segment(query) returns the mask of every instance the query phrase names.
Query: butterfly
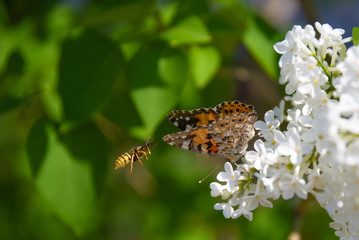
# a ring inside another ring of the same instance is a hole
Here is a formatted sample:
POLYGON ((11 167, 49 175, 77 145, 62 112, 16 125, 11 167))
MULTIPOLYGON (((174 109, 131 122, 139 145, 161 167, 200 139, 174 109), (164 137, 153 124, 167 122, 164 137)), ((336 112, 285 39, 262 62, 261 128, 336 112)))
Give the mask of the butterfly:
POLYGON ((139 161, 143 167, 143 163, 140 159, 144 157, 146 157, 146 159, 148 159, 147 154, 151 155, 151 152, 149 146, 153 143, 149 143, 149 141, 150 137, 149 137, 146 142, 145 144, 139 146, 135 146, 130 149, 129 151, 122 154, 115 160, 114 168, 115 170, 121 167, 128 166, 126 165, 131 164, 130 174, 132 173, 133 165, 134 162, 139 161))
POLYGON ((253 106, 237 101, 230 101, 219 104, 213 108, 201 108, 194 110, 176 110, 172 111, 167 115, 170 122, 183 131, 164 136, 163 139, 166 143, 180 148, 210 155, 215 157, 224 158, 234 161, 239 159, 244 153, 247 147, 248 142, 253 138, 255 132, 253 125, 257 118, 257 114, 253 106))

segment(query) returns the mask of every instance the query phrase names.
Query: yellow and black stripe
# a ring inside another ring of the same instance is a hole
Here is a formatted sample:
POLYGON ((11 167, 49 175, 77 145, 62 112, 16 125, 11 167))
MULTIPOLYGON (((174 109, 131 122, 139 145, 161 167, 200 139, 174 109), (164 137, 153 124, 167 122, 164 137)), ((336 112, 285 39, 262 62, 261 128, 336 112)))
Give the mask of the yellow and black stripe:
POLYGON ((124 153, 117 158, 115 162, 114 167, 115 170, 119 168, 127 166, 128 164, 132 164, 131 165, 130 175, 132 172, 133 166, 133 162, 139 161, 143 167, 142 161, 140 159, 145 156, 146 158, 147 159, 148 159, 147 154, 149 154, 150 156, 151 152, 149 146, 151 143, 148 142, 150 138, 148 138, 145 144, 139 146, 135 146, 128 151, 129 152, 124 153))

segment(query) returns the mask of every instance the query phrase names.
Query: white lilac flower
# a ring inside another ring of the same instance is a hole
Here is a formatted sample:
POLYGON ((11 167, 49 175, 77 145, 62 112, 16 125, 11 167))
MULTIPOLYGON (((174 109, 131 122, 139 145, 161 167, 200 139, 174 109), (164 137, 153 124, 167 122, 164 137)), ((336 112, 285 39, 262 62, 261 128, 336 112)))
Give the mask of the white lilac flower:
POLYGON ((347 147, 346 157, 346 161, 348 165, 355 166, 359 166, 359 139, 357 138, 355 139, 354 139, 352 143, 347 147))
POLYGON ((272 149, 266 147, 261 139, 258 139, 255 143, 254 145, 255 151, 248 151, 245 157, 248 162, 248 163, 252 164, 255 169, 260 170, 264 164, 273 164, 276 160, 274 153, 272 149))
POLYGON ((347 57, 342 62, 338 63, 337 68, 337 69, 343 73, 343 75, 334 79, 333 83, 336 89, 335 92, 337 95, 342 93, 344 91, 351 90, 349 89, 354 89, 358 90, 359 88, 359 70, 357 66, 359 65, 359 46, 354 46, 350 48, 349 48, 347 52, 347 57))
POLYGON ((285 141, 285 135, 281 131, 274 129, 272 131, 263 133, 262 137, 263 137, 265 141, 264 144, 266 148, 269 148, 273 150, 277 148, 278 144, 284 141, 285 141))
POLYGON ((281 100, 279 104, 279 106, 275 106, 273 109, 274 114, 276 118, 277 118, 280 123, 282 123, 285 118, 284 109, 285 105, 285 101, 283 100, 281 100))
POLYGON ((300 130, 300 126, 298 122, 302 114, 300 109, 296 108, 292 108, 294 109, 289 109, 287 110, 288 116, 287 114, 287 119, 289 123, 288 124, 287 129, 296 128, 300 130))
POLYGON ((316 21, 315 26, 317 30, 320 34, 320 39, 328 42, 328 45, 333 45, 333 43, 335 43, 341 40, 342 40, 342 36, 345 32, 344 29, 339 29, 341 28, 334 29, 328 24, 323 24, 323 25, 316 21))
MULTIPOLYGON (((286 84, 287 82, 294 83, 294 85, 297 85, 295 84, 298 80, 297 78, 297 74, 295 71, 295 63, 289 64, 290 63, 286 64, 281 68, 280 73, 279 83, 282 84, 286 84)), ((286 90, 287 95, 292 93, 289 88, 288 91, 286 90)))
POLYGON ((302 138, 305 142, 309 142, 314 144, 316 148, 316 149, 320 154, 324 154, 334 148, 331 138, 330 138, 328 129, 330 128, 330 123, 326 121, 324 117, 327 116, 322 112, 329 111, 325 108, 323 108, 315 111, 313 117, 314 115, 314 119, 313 119, 309 117, 302 117, 302 124, 303 124, 307 127, 309 126, 310 128, 302 133, 302 138))
POLYGON ((270 201, 266 200, 270 197, 268 195, 259 191, 261 186, 260 182, 258 182, 256 187, 256 191, 254 195, 246 196, 242 197, 243 202, 247 203, 246 204, 246 209, 249 211, 251 211, 257 208, 260 203, 261 206, 273 208, 273 204, 270 201))
POLYGON ((210 185, 211 191, 211 196, 213 197, 217 197, 222 195, 224 190, 225 190, 225 187, 222 185, 216 182, 212 182, 210 185))
POLYGON ((298 87, 297 91, 303 94, 310 95, 308 96, 314 97, 317 93, 322 91, 322 87, 328 82, 328 78, 326 75, 322 74, 315 75, 313 74, 309 74, 305 79, 301 79, 301 83, 298 86, 298 87))
POLYGON ((325 187, 326 182, 324 182, 322 177, 321 176, 321 171, 317 164, 314 161, 313 165, 313 169, 308 169, 308 174, 307 179, 308 177, 308 181, 306 185, 307 189, 306 188, 307 192, 311 192, 314 188, 319 189, 324 189, 325 187))
POLYGON ((296 71, 299 72, 300 76, 299 77, 301 82, 305 82, 310 81, 312 77, 319 76, 321 75, 322 71, 317 64, 317 60, 312 56, 311 56, 306 59, 305 60, 301 59, 296 62, 296 71))
POLYGON ((279 198, 280 196, 280 189, 278 185, 277 179, 279 179, 275 176, 273 176, 269 178, 259 175, 258 177, 262 182, 266 189, 267 195, 271 196, 271 198, 275 200, 279 198))
POLYGON ((279 183, 279 188, 281 189, 283 198, 285 199, 289 199, 293 197, 295 193, 298 197, 304 199, 308 198, 307 197, 308 191, 307 193, 306 183, 304 179, 299 177, 294 174, 293 176, 288 174, 286 174, 279 183))
POLYGON ((239 208, 235 210, 232 214, 232 218, 234 219, 239 217, 243 215, 245 217, 250 221, 252 221, 253 217, 253 213, 247 210, 246 207, 246 203, 242 203, 239 207, 239 208))
POLYGON ((225 168, 225 172, 221 172, 217 175, 217 179, 222 182, 226 182, 226 189, 231 192, 232 191, 234 191, 237 183, 240 179, 241 176, 239 171, 235 170, 234 172, 232 165, 228 162, 226 162, 224 168, 225 168))
POLYGON ((320 88, 321 89, 315 88, 313 88, 314 92, 313 90, 312 98, 308 99, 305 103, 302 109, 302 114, 307 116, 311 113, 313 109, 317 109, 322 107, 326 105, 329 101, 335 101, 331 99, 330 99, 329 95, 323 90, 320 88))
POLYGON ((318 47, 318 55, 323 59, 324 59, 327 53, 328 49, 326 48, 331 47, 332 47, 337 44, 343 39, 341 35, 345 34, 343 29, 334 29, 328 24, 324 24, 322 25, 316 21, 315 26, 318 32, 320 33, 320 37, 318 47))
POLYGON ((223 210, 223 214, 225 218, 229 218, 231 217, 233 212, 234 212, 234 210, 231 204, 229 203, 218 203, 214 205, 214 209, 217 210, 223 210))
POLYGON ((305 46, 314 38, 315 33, 313 28, 309 25, 303 30, 301 26, 297 25, 293 27, 293 30, 288 32, 285 37, 285 40, 274 45, 274 48, 278 53, 282 54, 281 58, 279 62, 279 66, 282 67, 286 64, 293 62, 293 58, 297 55, 310 55, 311 53, 309 49, 305 46))
POLYGON ((299 45, 298 47, 298 42, 296 37, 292 31, 291 31, 286 34, 285 38, 286 39, 281 42, 275 44, 274 47, 275 50, 282 55, 279 62, 279 66, 281 67, 287 64, 293 63, 295 56, 294 54, 298 51, 299 45))
POLYGON ((326 209, 329 214, 331 214, 337 211, 338 209, 338 202, 335 200, 334 195, 337 193, 332 193, 327 190, 326 191, 320 192, 314 192, 313 194, 320 205, 321 206, 326 209))
POLYGON ((277 107, 265 114, 264 121, 259 120, 254 124, 260 138, 255 142, 253 151, 247 151, 235 171, 229 162, 225 163, 225 171, 218 174, 217 179, 225 184, 211 183, 211 195, 226 201, 215 205, 215 209, 222 210, 225 218, 236 218, 243 216, 252 221, 253 212, 258 206, 272 207, 271 199, 275 200, 281 196, 285 199, 290 199, 296 196, 305 200, 310 193, 334 221, 330 225, 341 239, 359 239, 359 46, 354 46, 346 50, 345 44, 352 38, 343 38, 344 30, 338 28, 334 30, 329 24, 315 23, 318 36, 311 24, 304 27, 296 26, 286 34, 285 40, 274 45, 275 51, 282 55, 279 62, 280 70, 279 84, 284 84, 286 94, 277 107))
POLYGON ((265 121, 265 122, 260 120, 256 122, 255 123, 254 125, 255 129, 260 130, 258 134, 260 135, 266 132, 267 131, 278 128, 280 124, 279 120, 275 119, 274 111, 270 110, 271 111, 266 112, 264 117, 265 121))
POLYGON ((305 143, 301 141, 301 137, 296 128, 290 128, 287 133, 286 140, 286 141, 281 143, 276 149, 279 155, 288 156, 290 157, 290 162, 294 165, 296 165, 302 163, 303 157, 303 156, 312 152, 313 146, 309 144, 305 143))

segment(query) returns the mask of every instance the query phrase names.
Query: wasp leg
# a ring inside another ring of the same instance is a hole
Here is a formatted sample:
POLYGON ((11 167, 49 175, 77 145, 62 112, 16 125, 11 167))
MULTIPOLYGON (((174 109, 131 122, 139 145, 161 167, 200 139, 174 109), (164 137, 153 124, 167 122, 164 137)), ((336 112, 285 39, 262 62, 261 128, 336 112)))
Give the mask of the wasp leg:
MULTIPOLYGON (((131 164, 130 175, 132 173, 133 167, 134 158, 135 154, 132 154, 131 159, 131 164)), ((137 155, 137 154, 136 153, 136 155, 137 155)))
POLYGON ((141 160, 140 159, 140 158, 137 153, 135 153, 138 160, 141 164, 142 167, 143 165, 143 164, 141 160))
POLYGON ((144 150, 143 154, 144 153, 146 159, 148 160, 147 154, 144 150))

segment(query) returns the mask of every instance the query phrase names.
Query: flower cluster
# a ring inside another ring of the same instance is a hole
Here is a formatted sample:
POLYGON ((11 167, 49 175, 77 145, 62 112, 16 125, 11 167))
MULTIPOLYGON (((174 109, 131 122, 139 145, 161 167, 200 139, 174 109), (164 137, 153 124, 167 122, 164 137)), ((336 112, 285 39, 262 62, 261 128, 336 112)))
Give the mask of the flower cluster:
POLYGON ((210 184, 212 197, 221 197, 225 202, 215 204, 215 209, 222 210, 225 218, 237 218, 243 216, 252 221, 252 211, 260 205, 267 207, 272 207, 272 203, 267 199, 289 199, 295 196, 306 200, 308 194, 312 194, 334 221, 330 225, 341 239, 359 239, 359 72, 359 46, 353 46, 347 50, 345 44, 352 38, 343 38, 344 30, 340 29, 333 29, 330 25, 317 23, 315 27, 318 33, 317 38, 315 29, 310 25, 304 27, 294 26, 292 30, 287 33, 284 41, 275 44, 274 48, 281 56, 279 63, 281 69, 280 84, 286 84, 285 91, 286 95, 279 105, 265 114, 264 121, 257 121, 254 126, 263 140, 259 139, 254 144, 255 151, 248 151, 234 171, 231 163, 225 163, 225 172, 220 172, 217 177, 218 181, 210 184))

